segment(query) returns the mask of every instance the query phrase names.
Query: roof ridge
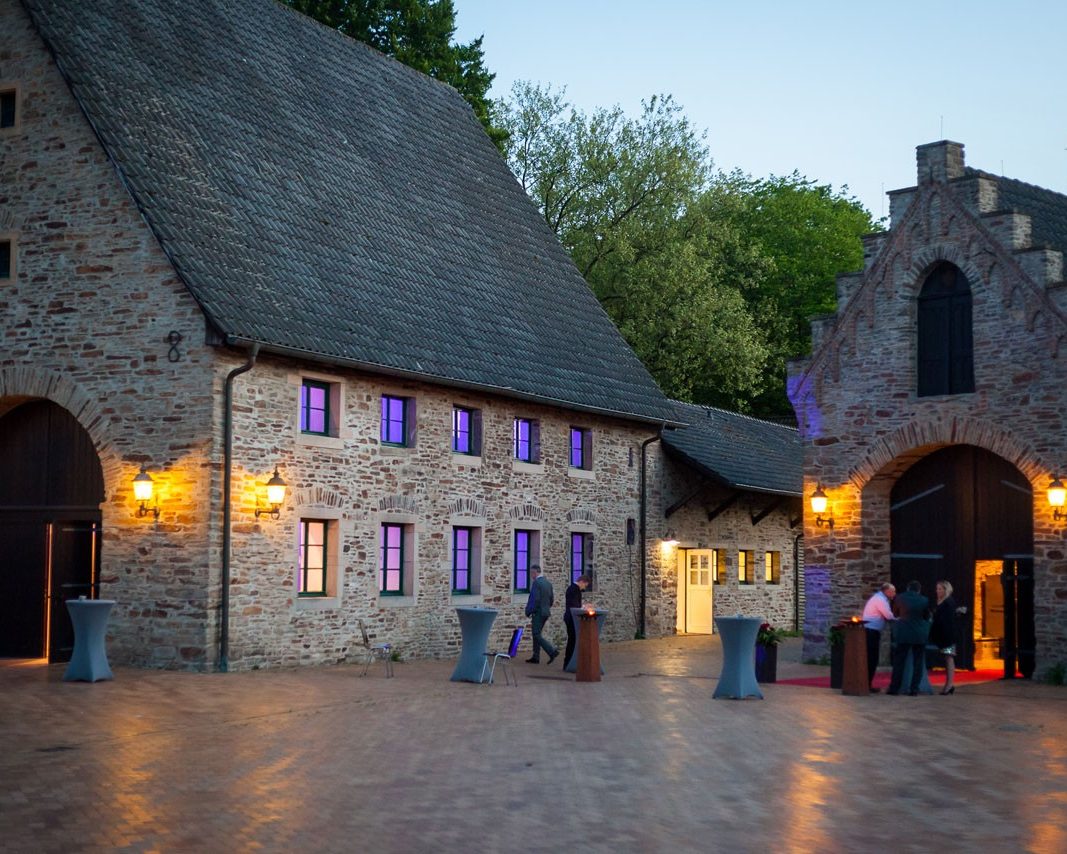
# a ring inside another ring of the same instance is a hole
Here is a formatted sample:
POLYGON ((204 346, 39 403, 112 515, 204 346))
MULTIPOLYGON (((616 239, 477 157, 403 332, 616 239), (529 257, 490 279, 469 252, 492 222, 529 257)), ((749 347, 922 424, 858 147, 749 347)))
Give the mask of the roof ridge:
POLYGON ((999 175, 974 167, 965 167, 965 177, 972 177, 976 176, 988 178, 997 181, 1003 181, 1008 182, 1037 191, 1045 195, 1051 195, 1059 197, 1067 205, 1067 193, 1062 193, 1058 191, 1019 179, 1003 175, 999 175))
POLYGON ((672 403, 694 408, 721 413, 726 415, 780 428, 794 432, 798 432, 798 428, 743 413, 736 412, 705 404, 689 403, 689 402, 672 399, 672 403))

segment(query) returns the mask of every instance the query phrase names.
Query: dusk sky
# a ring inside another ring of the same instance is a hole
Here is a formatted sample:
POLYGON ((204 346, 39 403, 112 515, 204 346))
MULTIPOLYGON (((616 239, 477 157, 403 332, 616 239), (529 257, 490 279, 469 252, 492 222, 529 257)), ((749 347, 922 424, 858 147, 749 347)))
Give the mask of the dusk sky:
POLYGON ((739 168, 757 177, 797 171, 818 182, 847 187, 877 218, 889 211, 882 192, 915 184, 914 146, 944 138, 964 143, 967 164, 1067 193, 1067 60, 1064 56, 1067 3, 911 0, 882 3, 836 2, 720 2, 692 0, 454 0, 460 42, 483 34, 486 66, 497 75, 491 95, 504 98, 518 79, 566 87, 568 100, 585 111, 618 104, 633 115, 652 94, 672 94, 696 128, 707 133, 705 141, 718 169, 739 168))

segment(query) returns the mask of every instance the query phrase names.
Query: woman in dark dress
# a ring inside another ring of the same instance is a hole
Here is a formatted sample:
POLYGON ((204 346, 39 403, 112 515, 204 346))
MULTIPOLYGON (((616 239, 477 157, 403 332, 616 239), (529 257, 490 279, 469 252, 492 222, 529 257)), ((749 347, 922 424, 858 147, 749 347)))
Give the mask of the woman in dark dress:
POLYGON ((936 590, 937 602, 930 633, 930 642, 937 646, 945 661, 946 681, 941 695, 954 694, 954 676, 955 668, 954 659, 956 652, 956 604, 952 596, 952 586, 947 580, 937 581, 936 590))

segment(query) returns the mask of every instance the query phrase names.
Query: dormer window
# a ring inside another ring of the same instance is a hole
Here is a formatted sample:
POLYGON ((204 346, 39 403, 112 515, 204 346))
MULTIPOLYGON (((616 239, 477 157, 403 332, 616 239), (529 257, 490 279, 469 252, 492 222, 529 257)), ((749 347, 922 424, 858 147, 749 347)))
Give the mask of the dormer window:
POLYGON ((969 393, 974 391, 972 328, 972 298, 969 282, 961 270, 949 263, 940 263, 932 270, 923 285, 918 300, 917 347, 917 396, 928 396, 969 393))

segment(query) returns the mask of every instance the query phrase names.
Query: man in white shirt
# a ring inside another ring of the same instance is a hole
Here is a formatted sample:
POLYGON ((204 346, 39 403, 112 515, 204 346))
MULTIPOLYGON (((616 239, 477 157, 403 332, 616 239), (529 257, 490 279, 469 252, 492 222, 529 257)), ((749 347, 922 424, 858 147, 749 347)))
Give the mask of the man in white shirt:
POLYGON ((875 675, 880 654, 881 634, 887 623, 894 620, 891 602, 896 594, 895 586, 888 582, 882 584, 879 590, 868 599, 864 607, 862 617, 866 630, 869 683, 870 691, 875 694, 879 689, 873 687, 873 679, 875 675))

